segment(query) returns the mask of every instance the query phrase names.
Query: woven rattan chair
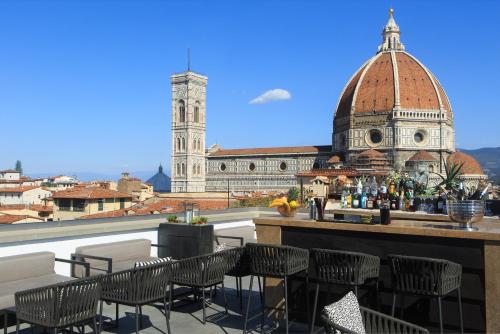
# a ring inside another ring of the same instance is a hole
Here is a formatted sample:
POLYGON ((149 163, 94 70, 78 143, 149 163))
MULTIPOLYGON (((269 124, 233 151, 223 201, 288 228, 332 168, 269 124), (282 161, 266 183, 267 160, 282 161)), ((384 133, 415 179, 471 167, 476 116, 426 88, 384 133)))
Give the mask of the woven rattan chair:
MULTIPOLYGON (((229 249, 231 249, 226 276, 234 277, 236 281, 236 288, 237 296, 239 297, 240 309, 243 310, 243 295, 242 278, 251 275, 250 264, 250 260, 245 247, 244 246, 244 239, 241 237, 230 236, 216 235, 215 239, 217 246, 222 245, 221 240, 228 239, 237 241, 240 247, 236 246, 228 245, 229 249)), ((261 285, 260 278, 258 277, 259 292, 262 302, 262 290, 261 285)))
POLYGON ((169 314, 169 309, 167 306, 167 298, 170 306, 171 300, 171 289, 168 288, 172 270, 172 262, 163 262, 144 266, 141 266, 131 269, 106 275, 102 279, 102 300, 106 302, 116 304, 116 325, 119 326, 119 304, 135 307, 135 313, 136 333, 139 332, 140 315, 142 321, 142 306, 154 303, 159 301, 163 302, 167 328, 168 333, 170 333, 169 314))
POLYGON ((101 285, 98 279, 92 278, 86 278, 18 292, 15 294, 16 316, 17 320, 16 327, 16 333, 19 333, 20 323, 23 322, 49 329, 56 333, 63 329, 74 326, 84 325, 89 323, 93 325, 95 332, 100 332, 100 328, 96 323, 98 304, 100 304, 100 313, 102 313, 102 302, 99 302, 101 294, 101 285))
MULTIPOLYGON (((263 319, 266 308, 265 303, 266 277, 283 279, 284 283, 284 307, 285 329, 287 334, 289 330, 288 325, 289 320, 288 311, 288 277, 307 270, 309 263, 309 251, 305 249, 295 247, 250 243, 246 244, 248 254, 250 261, 251 275, 247 305, 244 326, 244 333, 246 333, 247 323, 250 319, 248 317, 251 301, 251 294, 254 276, 259 276, 263 277, 263 286, 264 288, 263 295, 261 326, 261 333, 263 330, 263 319)), ((306 286, 307 284, 307 274, 306 276, 306 286)))
POLYGON ((369 254, 355 252, 314 248, 310 250, 312 263, 309 269, 309 280, 316 284, 312 318, 311 321, 311 334, 314 330, 314 327, 317 307, 320 284, 327 284, 330 292, 330 284, 337 284, 347 286, 354 289, 355 296, 358 296, 358 287, 362 286, 370 282, 374 282, 377 295, 377 305, 378 303, 378 280, 380 268, 380 258, 369 254))
POLYGON ((463 320, 461 294, 461 281, 462 269, 461 265, 447 260, 420 257, 397 255, 388 255, 391 268, 393 285, 393 297, 392 314, 394 317, 397 295, 402 293, 403 299, 401 303, 402 315, 404 307, 404 295, 407 294, 425 296, 437 298, 439 313, 440 330, 442 334, 443 332, 442 298, 447 295, 455 291, 457 293, 461 333, 463 333, 463 320))
POLYGON ((212 254, 202 255, 180 260, 173 263, 173 271, 172 284, 194 288, 196 290, 201 290, 201 297, 203 313, 203 324, 206 324, 206 307, 207 301, 205 289, 214 287, 220 284, 222 289, 225 307, 225 312, 228 313, 227 302, 224 285, 224 280, 225 274, 229 267, 229 259, 231 254, 231 250, 223 250, 212 254))
MULTIPOLYGON (((362 316, 366 334, 427 334, 430 332, 424 328, 415 325, 395 318, 373 310, 364 307, 360 307, 361 314, 362 316)), ((330 321, 325 313, 322 313, 321 317, 324 324, 325 332, 328 334, 359 334, 349 330, 330 321)))

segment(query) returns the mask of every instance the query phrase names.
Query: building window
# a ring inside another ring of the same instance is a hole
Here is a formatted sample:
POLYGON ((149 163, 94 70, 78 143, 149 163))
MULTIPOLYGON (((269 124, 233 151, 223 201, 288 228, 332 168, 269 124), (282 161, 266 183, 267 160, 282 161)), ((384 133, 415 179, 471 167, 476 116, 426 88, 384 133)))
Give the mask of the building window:
POLYGON ((253 172, 254 170, 255 172, 256 166, 253 162, 251 163, 250 163, 249 167, 249 171, 253 172))
POLYGON ((120 209, 124 209, 125 207, 125 198, 121 198, 119 199, 120 205, 120 209))
POLYGON ((281 162, 279 166, 279 170, 281 171, 285 171, 287 168, 287 164, 285 162, 281 162))
POLYGON ((98 206, 98 211, 103 211, 104 209, 104 199, 99 199, 97 200, 98 206))
POLYGON ((318 162, 314 162, 313 165, 313 169, 319 169, 319 163, 318 162))
POLYGON ((180 151, 181 147, 181 142, 180 138, 177 138, 177 151, 180 151))
POLYGON ((199 123, 200 121, 200 114, 199 109, 200 111, 199 102, 200 101, 196 101, 194 109, 194 122, 199 123))
POLYGON ((186 149, 186 142, 185 138, 182 138, 181 143, 182 141, 182 151, 185 151, 186 149))
POLYGON ((73 202, 73 211, 79 212, 83 212, 85 209, 85 200, 81 199, 74 199, 73 202))
POLYGON ((424 133, 421 131, 417 131, 414 135, 414 141, 418 144, 422 143, 424 141, 425 137, 424 133))
POLYGON ((177 163, 176 170, 176 175, 180 176, 181 174, 181 170, 180 163, 177 163))
POLYGON ((183 100, 179 100, 179 122, 184 123, 186 121, 186 117, 185 102, 183 100))
POLYGON ((198 175, 201 175, 201 165, 198 165, 197 167, 197 171, 198 175))
POLYGON ((57 204, 58 204, 60 212, 61 211, 70 211, 71 209, 71 200, 69 199, 59 199, 57 204))
POLYGON ((202 149, 201 148, 201 139, 198 139, 197 143, 198 151, 202 152, 201 151, 202 149))
POLYGON ((369 138, 372 144, 378 144, 382 142, 382 138, 383 138, 381 131, 377 129, 373 129, 369 131, 369 138))
POLYGON ((192 148, 192 149, 196 151, 197 149, 197 143, 196 139, 193 139, 192 148))
POLYGON ((186 166, 183 162, 181 165, 181 173, 183 176, 186 175, 186 166))
POLYGON ((193 165, 192 170, 193 175, 194 175, 198 174, 196 172, 196 165, 193 165))
POLYGON ((223 172, 226 171, 227 167, 225 163, 221 163, 219 166, 219 170, 223 172))

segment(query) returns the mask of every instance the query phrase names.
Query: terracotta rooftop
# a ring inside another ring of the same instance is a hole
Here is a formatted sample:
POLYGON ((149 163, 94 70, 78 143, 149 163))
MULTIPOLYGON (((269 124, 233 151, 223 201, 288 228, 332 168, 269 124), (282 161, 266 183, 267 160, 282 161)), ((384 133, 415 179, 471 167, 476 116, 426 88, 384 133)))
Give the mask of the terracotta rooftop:
POLYGON ((461 174, 484 175, 484 173, 482 168, 478 161, 471 156, 462 152, 458 152, 458 151, 448 156, 447 161, 448 164, 455 163, 453 164, 464 163, 461 170, 461 174))
POLYGON ((0 224, 12 224, 19 221, 29 218, 32 219, 36 219, 41 220, 40 218, 34 217, 27 215, 0 215, 0 224))
POLYGON ((381 152, 373 149, 369 149, 362 152, 357 156, 360 157, 381 157, 381 158, 386 156, 381 152))
POLYGON ((8 169, 6 170, 0 170, 0 173, 21 173, 17 171, 12 169, 8 169))
POLYGON ((399 86, 399 107, 405 110, 440 110, 440 99, 444 109, 451 115, 451 107, 443 88, 435 76, 414 57, 405 51, 394 51, 395 58, 391 57, 391 52, 385 51, 377 54, 365 63, 355 74, 344 88, 337 106, 335 117, 345 117, 353 113, 373 112, 378 113, 391 112, 396 105, 395 90, 399 86))
POLYGON ((121 209, 110 211, 97 213, 78 217, 77 219, 85 219, 104 218, 120 217, 127 216, 128 214, 129 208, 125 209, 121 209))
POLYGON ((226 156, 249 155, 283 154, 306 153, 313 153, 326 152, 331 151, 331 146, 324 145, 322 146, 308 146, 286 147, 279 147, 257 148, 231 149, 221 149, 212 153, 208 155, 209 157, 216 156, 226 156))
POLYGON ((52 197, 55 199, 65 198, 80 199, 89 199, 112 198, 132 198, 132 196, 128 194, 100 187, 74 187, 74 188, 66 190, 59 191, 52 194, 52 197))
POLYGON ((407 160, 410 161, 437 161, 437 159, 433 157, 430 153, 424 150, 423 150, 416 153, 411 157, 407 160))
POLYGON ((6 187, 0 188, 0 193, 21 193, 38 188, 42 188, 39 186, 22 186, 18 187, 6 187))
POLYGON ((339 156, 337 155, 333 155, 328 161, 327 159, 327 163, 333 164, 336 163, 341 162, 341 160, 339 156))
POLYGON ((350 177, 353 177, 361 175, 356 169, 350 168, 341 168, 337 169, 315 169, 298 173, 296 176, 301 177, 307 177, 328 176, 338 176, 342 175, 350 177))

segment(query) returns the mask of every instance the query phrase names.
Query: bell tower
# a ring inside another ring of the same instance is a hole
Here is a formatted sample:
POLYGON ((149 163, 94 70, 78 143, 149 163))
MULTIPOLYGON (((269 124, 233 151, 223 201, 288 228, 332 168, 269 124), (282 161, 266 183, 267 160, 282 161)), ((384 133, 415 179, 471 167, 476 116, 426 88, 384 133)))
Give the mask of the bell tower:
POLYGON ((171 75, 172 95, 172 120, 171 189, 172 192, 205 192, 206 183, 205 178, 205 144, 206 122, 206 86, 208 78, 200 74, 191 71, 188 65, 188 71, 178 74, 171 75))

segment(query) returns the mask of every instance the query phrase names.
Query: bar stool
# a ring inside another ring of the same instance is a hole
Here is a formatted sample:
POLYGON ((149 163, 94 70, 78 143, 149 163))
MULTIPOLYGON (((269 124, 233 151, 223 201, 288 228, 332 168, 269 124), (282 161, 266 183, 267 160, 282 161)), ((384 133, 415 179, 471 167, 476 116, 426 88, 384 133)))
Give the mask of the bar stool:
MULTIPOLYGON (((261 334, 263 331, 263 321, 266 309, 276 309, 265 306, 266 278, 279 278, 284 280, 284 313, 286 332, 288 334, 289 328, 288 324, 289 320, 288 311, 288 287, 287 283, 288 277, 303 271, 307 271, 309 263, 309 251, 305 249, 294 247, 252 243, 247 243, 246 246, 250 261, 251 276, 249 288, 249 293, 245 318, 243 333, 246 333, 248 318, 251 300, 253 282, 254 276, 263 277, 263 296, 261 326, 261 334)), ((306 286, 307 284, 307 275, 306 277, 306 286)))
MULTIPOLYGON (((394 317, 397 294, 403 294, 403 299, 405 294, 410 294, 437 298, 438 302, 440 330, 442 334, 443 332, 442 298, 456 290, 458 299, 460 326, 461 332, 463 334, 463 319, 461 295, 461 282, 462 268, 460 264, 446 260, 421 257, 398 255, 388 255, 393 281, 393 294, 392 315, 394 317)), ((403 312, 404 306, 404 298, 401 306, 403 312)))
MULTIPOLYGON (((380 267, 380 257, 358 252, 344 251, 314 248, 310 250, 312 264, 309 270, 309 281, 316 283, 312 320, 310 330, 313 334, 315 321, 318 299, 319 288, 320 284, 336 284, 348 286, 354 290, 356 297, 358 297, 358 287, 374 282, 377 296, 377 305, 379 308, 378 282, 380 267)), ((330 285, 327 289, 330 290, 330 285)))

